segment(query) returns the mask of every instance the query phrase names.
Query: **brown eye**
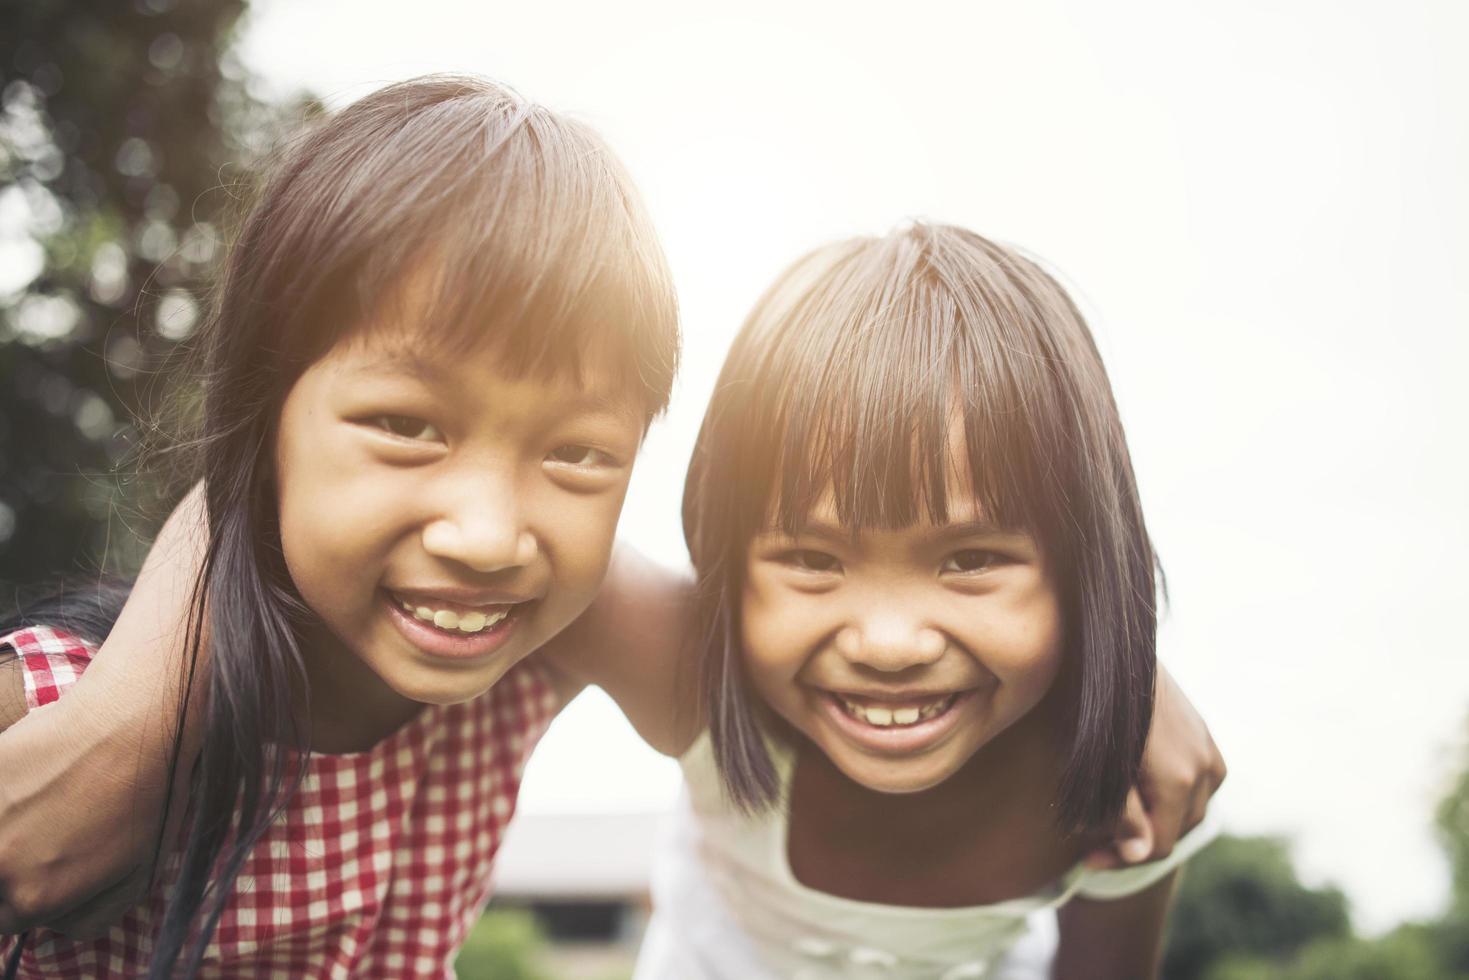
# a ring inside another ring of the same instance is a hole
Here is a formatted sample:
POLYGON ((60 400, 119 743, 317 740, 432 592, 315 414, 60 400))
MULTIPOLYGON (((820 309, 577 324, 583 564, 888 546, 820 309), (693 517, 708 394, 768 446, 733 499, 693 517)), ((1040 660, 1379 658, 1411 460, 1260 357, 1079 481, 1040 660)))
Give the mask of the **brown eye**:
POLYGON ((988 570, 1001 562, 1001 557, 994 552, 980 549, 965 549, 953 553, 945 561, 941 571, 962 574, 972 574, 988 570))
POLYGON ((389 434, 414 441, 443 441, 443 436, 432 424, 414 417, 402 415, 383 415, 371 419, 372 423, 389 434))
POLYGON ((819 572, 832 572, 840 569, 840 563, 836 557, 830 554, 810 549, 796 549, 786 553, 784 557, 788 563, 804 571, 819 572))
POLYGON ((570 444, 556 448, 546 457, 551 461, 568 465, 585 467, 614 465, 612 458, 604 452, 589 446, 577 444, 570 444))

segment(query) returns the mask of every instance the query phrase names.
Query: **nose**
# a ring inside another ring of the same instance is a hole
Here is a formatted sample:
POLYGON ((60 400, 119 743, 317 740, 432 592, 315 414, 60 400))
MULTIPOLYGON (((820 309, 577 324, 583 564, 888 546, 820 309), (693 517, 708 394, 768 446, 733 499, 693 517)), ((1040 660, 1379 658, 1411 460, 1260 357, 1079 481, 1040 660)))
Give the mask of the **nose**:
POLYGON ((537 538, 525 524, 513 486, 497 487, 494 482, 479 480, 468 485, 422 529, 422 544, 429 554, 464 565, 476 571, 488 573, 527 565, 533 560, 538 549, 537 538))
POLYGON ((913 667, 933 664, 942 657, 949 643, 942 632, 899 610, 876 608, 867 610, 856 622, 841 629, 834 640, 837 650, 850 662, 886 672, 899 672, 913 667))

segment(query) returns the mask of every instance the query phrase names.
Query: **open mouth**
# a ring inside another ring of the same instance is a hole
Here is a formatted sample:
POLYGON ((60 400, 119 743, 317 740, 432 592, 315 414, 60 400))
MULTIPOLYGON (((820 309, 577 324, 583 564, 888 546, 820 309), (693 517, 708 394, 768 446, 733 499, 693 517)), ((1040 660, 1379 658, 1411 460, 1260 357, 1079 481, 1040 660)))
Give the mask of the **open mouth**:
POLYGON ((878 697, 818 689, 818 702, 828 723, 846 739, 867 751, 899 757, 929 750, 942 743, 964 724, 969 715, 963 706, 971 702, 978 693, 975 689, 940 692, 915 692, 908 694, 888 694, 878 697))
POLYGON ((532 618, 538 599, 503 596, 485 596, 500 600, 479 602, 449 599, 429 592, 403 592, 384 589, 381 593, 381 601, 394 625, 404 638, 421 652, 440 658, 472 660, 488 656, 511 641, 521 621, 532 618))
POLYGON ((924 699, 914 699, 901 702, 885 702, 867 698, 860 698, 833 692, 831 696, 851 718, 877 728, 908 727, 936 718, 946 713, 960 696, 957 692, 924 699))
POLYGON ((436 600, 411 600, 390 592, 391 600, 416 620, 449 635, 475 634, 492 628, 513 615, 523 603, 496 604, 479 607, 466 607, 442 603, 436 600))

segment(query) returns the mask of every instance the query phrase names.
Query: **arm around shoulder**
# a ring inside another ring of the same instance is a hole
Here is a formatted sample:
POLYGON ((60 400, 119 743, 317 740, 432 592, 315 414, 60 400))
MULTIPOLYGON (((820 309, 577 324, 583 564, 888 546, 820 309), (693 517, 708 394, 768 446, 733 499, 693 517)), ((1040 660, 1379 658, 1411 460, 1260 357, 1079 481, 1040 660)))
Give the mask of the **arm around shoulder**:
POLYGON ((1227 775, 1227 765, 1204 720, 1160 661, 1152 723, 1137 781, 1128 797, 1127 808, 1111 842, 1091 854, 1087 862, 1094 868, 1120 868, 1168 859, 1177 844, 1206 820, 1210 802, 1227 775))
POLYGON ((627 545, 618 544, 602 590, 587 611, 542 650, 547 663, 565 682, 568 696, 587 683, 604 688, 649 745, 663 754, 677 756, 687 749, 703 724, 697 681, 698 665, 693 662, 690 634, 694 584, 691 571, 676 571, 655 563, 627 545))
MULTIPOLYGON (((196 490, 180 505, 161 532, 111 634, 82 676, 60 701, 19 720, 0 736, 0 901, 0 934, 42 924, 81 939, 127 908, 147 881, 169 788, 169 776, 187 658, 185 626, 206 538, 201 494, 196 490)), ((178 772, 187 772, 200 710, 190 710, 178 772)), ((196 676, 192 693, 202 707, 203 680, 196 676)))

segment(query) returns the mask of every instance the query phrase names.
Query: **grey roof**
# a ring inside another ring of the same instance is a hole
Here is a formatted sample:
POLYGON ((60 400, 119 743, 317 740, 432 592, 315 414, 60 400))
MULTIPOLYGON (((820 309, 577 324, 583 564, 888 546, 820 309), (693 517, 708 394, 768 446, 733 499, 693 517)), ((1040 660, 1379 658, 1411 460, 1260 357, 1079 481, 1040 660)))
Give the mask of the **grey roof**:
POLYGON ((666 815, 661 812, 635 812, 627 813, 522 813, 515 817, 496 860, 494 895, 498 898, 544 900, 642 899, 647 897, 652 857, 666 815))

